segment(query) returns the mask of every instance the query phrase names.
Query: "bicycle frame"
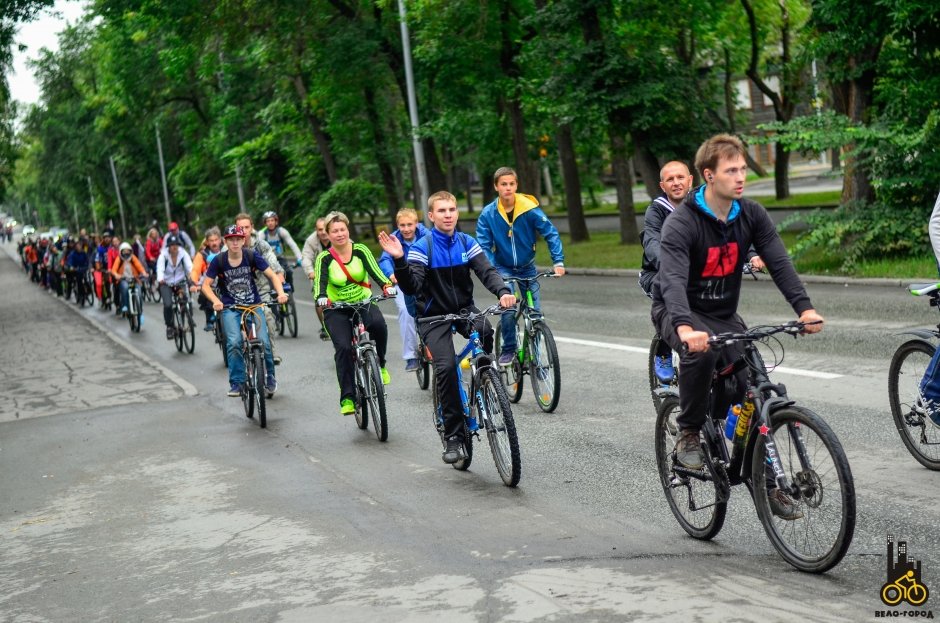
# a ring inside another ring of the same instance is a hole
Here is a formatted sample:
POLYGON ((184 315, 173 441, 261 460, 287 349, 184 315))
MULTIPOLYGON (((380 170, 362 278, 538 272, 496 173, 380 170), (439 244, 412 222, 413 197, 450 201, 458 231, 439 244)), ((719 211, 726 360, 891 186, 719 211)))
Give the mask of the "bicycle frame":
POLYGON ((517 347, 517 358, 523 367, 522 374, 527 373, 525 367, 531 356, 529 352, 529 337, 533 332, 533 325, 536 320, 544 320, 544 314, 534 306, 533 291, 540 287, 538 280, 543 277, 556 277, 553 272, 539 273, 532 277, 524 278, 510 277, 505 279, 506 283, 512 287, 514 294, 518 290, 520 296, 516 296, 519 303, 516 319, 517 324, 521 315, 524 329, 522 340, 518 340, 517 347), (521 283, 528 284, 524 292, 525 296, 521 296, 522 292, 521 283))

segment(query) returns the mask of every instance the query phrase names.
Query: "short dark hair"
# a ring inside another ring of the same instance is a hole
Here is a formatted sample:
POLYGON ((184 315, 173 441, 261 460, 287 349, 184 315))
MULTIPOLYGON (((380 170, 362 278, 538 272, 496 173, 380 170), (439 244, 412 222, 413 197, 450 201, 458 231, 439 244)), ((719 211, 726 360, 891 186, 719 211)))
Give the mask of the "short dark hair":
POLYGON ((714 171, 721 159, 728 159, 738 156, 744 157, 746 152, 743 142, 736 136, 724 133, 715 135, 705 141, 698 149, 695 159, 695 167, 701 176, 704 177, 704 170, 708 169, 714 171))
POLYGON ((509 167, 501 167, 496 170, 493 177, 494 186, 501 177, 511 175, 518 181, 518 176, 515 170, 509 167))

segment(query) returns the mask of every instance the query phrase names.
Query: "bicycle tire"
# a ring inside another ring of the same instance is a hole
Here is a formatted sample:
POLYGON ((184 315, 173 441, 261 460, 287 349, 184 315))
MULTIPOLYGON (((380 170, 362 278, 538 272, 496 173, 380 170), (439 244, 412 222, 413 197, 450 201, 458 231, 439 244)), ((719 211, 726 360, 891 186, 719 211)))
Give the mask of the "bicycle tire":
POLYGON ((279 336, 284 336, 285 326, 283 311, 283 304, 278 304, 271 308, 274 317, 275 323, 275 330, 279 336))
POLYGON ((381 442, 386 442, 388 436, 387 417, 384 388, 382 381, 379 363, 375 351, 368 350, 363 353, 363 364, 365 375, 365 391, 364 400, 369 406, 368 410, 372 420, 373 428, 377 438, 381 442))
POLYGON ((543 412, 550 413, 556 409, 560 398, 561 384, 561 373, 557 347, 551 330, 544 321, 536 321, 533 325, 533 331, 530 337, 530 370, 531 384, 536 401, 543 412))
MULTIPOLYGON (((669 383, 665 384, 655 375, 655 357, 662 340, 658 334, 652 339, 648 356, 648 374, 650 390, 655 410, 658 414, 662 401, 662 397, 656 391, 665 388, 672 388, 678 391, 678 373, 674 375, 673 380, 669 383)), ((673 367, 674 370, 678 371, 678 358, 671 352, 673 367)))
POLYGON ((795 489, 789 493, 803 517, 787 521, 773 515, 769 504, 766 474, 766 448, 760 435, 754 441, 751 470, 752 493, 758 516, 772 545, 785 560, 800 571, 821 574, 839 563, 849 548, 854 534, 856 515, 856 503, 854 483, 847 457, 836 435, 822 418, 810 410, 796 406, 785 406, 770 413, 770 426, 781 466, 795 489), (806 470, 797 452, 797 437, 806 449, 806 458, 812 461, 812 469, 806 470), (836 525, 825 526, 824 521, 838 517, 836 525))
POLYGON ((365 376, 369 372, 364 359, 357 359, 355 365, 356 384, 355 411, 355 417, 358 428, 365 431, 368 427, 369 417, 368 403, 365 399, 367 382, 365 376))
POLYGON ((297 338, 299 326, 298 323, 298 317, 296 307, 296 303, 292 294, 291 293, 287 304, 289 313, 285 315, 285 321, 289 332, 292 338, 297 338))
POLYGON ((183 352, 184 347, 183 322, 181 312, 178 305, 174 305, 173 316, 174 316, 173 327, 174 335, 173 335, 176 348, 178 352, 183 352))
POLYGON ((192 354, 195 349, 195 323, 193 318, 191 309, 187 306, 182 317, 184 322, 183 335, 184 343, 187 353, 192 354))
POLYGON ((657 413, 654 437, 656 461, 662 487, 671 511, 683 530, 692 537, 701 540, 709 540, 715 537, 723 527, 727 511, 727 501, 720 501, 720 487, 714 480, 701 480, 691 477, 678 475, 673 472, 673 454, 678 430, 675 423, 675 419, 679 412, 679 400, 677 396, 671 395, 663 398, 657 413), (693 502, 699 508, 693 509, 693 502))
POLYGON ((245 366, 245 380, 242 384, 240 394, 246 415, 251 420, 254 416, 255 405, 254 398, 254 393, 258 388, 253 388, 254 378, 254 373, 253 360, 247 342, 244 342, 241 356, 244 358, 245 366))
POLYGON ((478 419, 485 429, 496 468, 505 485, 511 487, 517 486, 521 477, 521 456, 517 433, 508 396, 498 373, 491 367, 485 367, 478 370, 478 382, 476 386, 481 395, 479 400, 473 401, 478 412, 478 419))
POLYGON ((253 367, 253 400, 258 418, 258 423, 261 428, 266 428, 266 399, 265 382, 266 378, 263 347, 252 349, 253 367))
MULTIPOLYGON (((511 403, 515 404, 519 402, 523 393, 524 386, 522 365, 517 354, 509 366, 500 366, 500 370, 499 374, 506 390, 507 396, 511 403)), ((502 334, 501 327, 497 326, 495 332, 495 341, 494 352, 498 354, 502 353, 502 334)), ((523 344, 524 337, 519 326, 519 315, 517 314, 516 324, 517 344, 523 344)))
POLYGON ((427 350, 423 343, 419 338, 416 352, 418 363, 418 368, 416 371, 416 377, 419 389, 427 390, 430 384, 431 372, 431 364, 427 354, 427 350))
POLYGON ((888 396, 893 419, 902 441, 912 456, 922 465, 931 470, 940 470, 940 428, 926 415, 920 400, 920 385, 927 367, 935 352, 935 346, 922 340, 911 340, 901 345, 894 354, 890 363, 888 381, 888 396))

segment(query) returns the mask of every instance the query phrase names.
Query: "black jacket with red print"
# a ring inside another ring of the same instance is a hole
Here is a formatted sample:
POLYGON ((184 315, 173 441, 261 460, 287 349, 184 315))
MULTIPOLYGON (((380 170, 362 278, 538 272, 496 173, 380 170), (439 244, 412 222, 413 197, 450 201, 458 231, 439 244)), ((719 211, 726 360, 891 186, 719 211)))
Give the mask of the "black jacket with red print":
POLYGON ((726 222, 719 221, 706 205, 703 186, 690 193, 683 204, 666 219, 662 229, 659 273, 653 288, 654 310, 664 308, 670 316, 672 326, 692 325, 691 312, 719 318, 731 318, 737 311, 746 252, 752 245, 764 262, 776 285, 798 315, 813 307, 767 211, 758 203, 745 199, 735 201, 726 222))

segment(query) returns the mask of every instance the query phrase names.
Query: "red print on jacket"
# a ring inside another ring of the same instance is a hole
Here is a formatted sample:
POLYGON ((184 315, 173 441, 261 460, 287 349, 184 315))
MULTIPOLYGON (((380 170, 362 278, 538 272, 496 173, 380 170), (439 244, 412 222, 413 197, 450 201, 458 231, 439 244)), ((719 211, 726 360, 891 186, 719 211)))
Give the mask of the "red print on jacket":
POLYGON ((702 277, 723 277, 733 272, 738 264, 738 243, 733 241, 719 247, 709 247, 707 255, 707 260, 703 270, 702 277))

